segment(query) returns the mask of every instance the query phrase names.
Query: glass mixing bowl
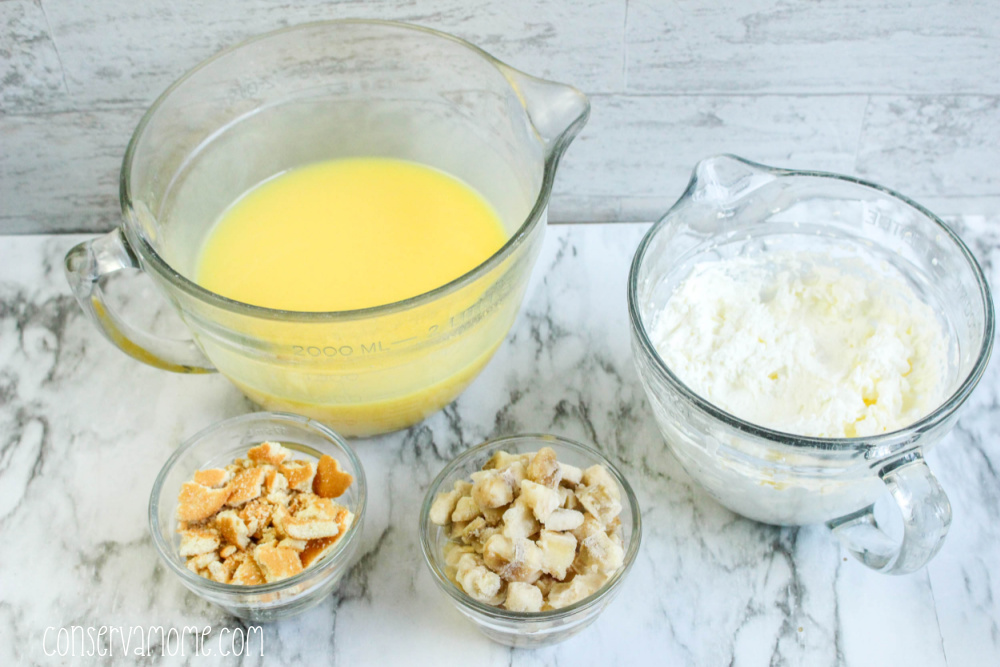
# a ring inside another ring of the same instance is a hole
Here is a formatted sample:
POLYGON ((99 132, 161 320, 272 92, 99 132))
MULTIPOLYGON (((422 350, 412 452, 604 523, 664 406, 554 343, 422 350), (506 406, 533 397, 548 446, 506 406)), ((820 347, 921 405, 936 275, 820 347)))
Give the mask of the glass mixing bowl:
POLYGON ((84 311, 110 340, 131 356, 159 368, 190 373, 220 371, 261 406, 309 415, 345 435, 365 435, 404 428, 447 404, 477 375, 504 338, 517 313, 543 235, 550 192, 560 157, 589 117, 589 102, 577 89, 522 74, 462 40, 431 30, 397 23, 352 20, 305 24, 261 36, 218 54, 181 78, 155 102, 138 125, 125 155, 121 173, 122 226, 109 234, 75 247, 66 257, 67 277, 84 311), (432 291, 396 303, 352 311, 312 313, 275 310, 240 303, 203 289, 192 279, 204 236, 228 206, 256 185, 287 170, 318 161, 359 156, 400 158, 440 169, 470 184, 490 202, 503 222, 508 238, 503 247, 473 270, 432 291), (132 325, 110 307, 102 282, 117 271, 144 270, 177 309, 194 340, 169 340, 132 325))
POLYGON ((942 545, 952 516, 947 497, 925 462, 922 454, 937 443, 956 422, 958 410, 979 381, 988 362, 994 338, 994 309, 984 274, 967 247, 940 219, 911 201, 885 188, 845 176, 770 168, 731 156, 717 156, 700 162, 684 195, 647 233, 635 254, 629 279, 628 296, 634 360, 657 422, 671 449, 686 471, 726 507, 749 518, 772 524, 803 524, 826 522, 854 555, 874 570, 895 573, 911 572, 925 564, 942 545), (768 429, 743 420, 710 403, 686 386, 661 359, 647 334, 654 318, 695 264, 706 261, 800 250, 857 253, 890 264, 935 312, 949 339, 946 400, 937 408, 907 428, 871 437, 842 439, 805 437, 768 429), (872 503, 888 489, 902 515, 902 539, 892 539, 877 523, 872 503))
POLYGON ((272 621, 296 615, 318 604, 329 595, 349 568, 358 545, 364 521, 367 495, 366 480, 362 466, 355 452, 342 438, 319 423, 297 415, 261 412, 243 415, 214 424, 196 434, 178 448, 163 466, 154 483, 148 509, 150 533, 160 559, 181 581, 185 587, 203 599, 219 606, 234 616, 253 622, 272 621), (292 451, 292 458, 317 461, 325 454, 337 459, 343 469, 354 477, 353 483, 336 501, 354 513, 354 523, 332 550, 300 573, 283 580, 252 586, 224 584, 200 576, 186 568, 186 558, 179 555, 180 539, 175 515, 179 490, 184 482, 189 481, 196 470, 224 466, 245 455, 249 448, 267 440, 279 442, 292 451))
POLYGON ((464 615, 488 638, 502 644, 524 648, 538 648, 566 640, 589 626, 614 599, 633 564, 641 542, 641 522, 639 505, 632 488, 622 474, 607 458, 592 448, 568 439, 546 434, 520 434, 490 440, 468 450, 451 461, 430 485, 421 508, 419 532, 423 554, 438 586, 464 615), (443 547, 448 541, 445 529, 429 521, 430 508, 439 492, 451 489, 456 481, 466 481, 498 451, 516 454, 534 452, 544 447, 551 447, 556 453, 558 460, 583 468, 598 464, 603 465, 617 482, 622 494, 622 511, 620 515, 625 553, 622 567, 595 593, 564 608, 539 612, 515 612, 479 602, 468 595, 448 576, 443 547))

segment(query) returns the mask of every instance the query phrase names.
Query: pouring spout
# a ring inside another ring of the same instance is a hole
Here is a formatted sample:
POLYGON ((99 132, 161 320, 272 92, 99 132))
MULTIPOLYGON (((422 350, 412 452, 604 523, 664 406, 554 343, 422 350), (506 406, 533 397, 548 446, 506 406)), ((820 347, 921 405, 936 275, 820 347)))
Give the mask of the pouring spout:
POLYGON ((526 112, 535 132, 545 147, 546 157, 559 156, 580 131, 590 116, 590 103, 587 97, 575 87, 534 77, 504 65, 500 65, 501 70, 516 92, 526 112))
POLYGON ((738 201, 757 188, 775 179, 774 169, 730 154, 721 154, 701 160, 695 167, 688 189, 689 195, 695 200, 713 203, 721 209, 727 209, 735 206, 738 201))

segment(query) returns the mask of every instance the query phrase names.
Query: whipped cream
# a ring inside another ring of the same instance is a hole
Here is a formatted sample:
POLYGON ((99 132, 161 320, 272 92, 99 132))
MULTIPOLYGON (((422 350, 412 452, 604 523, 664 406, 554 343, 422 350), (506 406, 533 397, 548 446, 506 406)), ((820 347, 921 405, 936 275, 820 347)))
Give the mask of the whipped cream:
POLYGON ((713 404, 749 422, 780 431, 818 437, 859 437, 894 431, 914 422, 941 404, 946 367, 947 339, 935 314, 902 279, 879 272, 859 259, 836 259, 819 253, 787 252, 752 258, 737 258, 699 264, 677 288, 650 327, 651 341, 666 364, 687 386, 713 404))

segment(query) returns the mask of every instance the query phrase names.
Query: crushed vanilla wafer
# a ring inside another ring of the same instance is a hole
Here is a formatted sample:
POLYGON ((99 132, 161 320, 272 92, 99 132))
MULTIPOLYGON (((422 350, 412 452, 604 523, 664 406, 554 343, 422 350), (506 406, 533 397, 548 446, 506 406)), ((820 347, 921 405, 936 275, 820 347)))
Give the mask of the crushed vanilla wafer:
POLYGON ((621 493, 618 484, 603 466, 597 464, 585 470, 557 461, 555 450, 545 447, 536 452, 514 455, 499 450, 469 482, 457 481, 452 490, 439 493, 430 507, 429 520, 444 527, 450 540, 444 547, 447 573, 468 595, 481 602, 519 612, 535 612, 566 607, 594 593, 624 565, 624 547, 620 523, 621 493))
POLYGON ((238 459, 224 468, 199 470, 180 489, 176 514, 180 536, 179 554, 187 558, 187 567, 199 575, 220 583, 239 585, 256 585, 280 580, 298 574, 330 552, 353 524, 354 516, 348 509, 332 500, 342 495, 353 482, 353 477, 341 469, 336 459, 325 455, 316 463, 290 458, 291 452, 279 443, 265 442, 250 449, 245 459, 238 459))

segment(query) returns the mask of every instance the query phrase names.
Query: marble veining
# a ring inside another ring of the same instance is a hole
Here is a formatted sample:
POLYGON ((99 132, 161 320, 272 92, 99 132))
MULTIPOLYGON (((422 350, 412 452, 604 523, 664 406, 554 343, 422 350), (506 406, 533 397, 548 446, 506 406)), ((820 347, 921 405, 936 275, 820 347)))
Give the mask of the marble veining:
MULTIPOLYGON (((501 349, 476 381, 449 407, 406 431, 355 442, 369 479, 370 505, 358 558, 333 595, 316 609, 264 629, 265 656, 239 661, 217 655, 154 660, 166 664, 523 665, 994 665, 1000 662, 1000 532, 995 519, 1000 509, 1000 366, 993 362, 953 433, 927 457, 953 502, 954 520, 947 543, 931 565, 913 575, 894 577, 874 574, 847 556, 824 527, 777 528, 744 520, 718 505, 680 469, 657 430, 631 362, 624 284, 631 256, 647 224, 551 226, 518 320, 501 349), (531 652, 493 645, 468 624, 436 588, 419 555, 416 520, 423 492, 448 459, 486 438, 521 431, 549 431, 594 444, 618 463, 637 491, 644 522, 643 546, 620 595, 590 629, 562 645, 531 652)), ((42 635, 49 626, 90 625, 244 627, 190 593, 157 562, 146 524, 147 496, 159 467, 180 441, 213 422, 254 408, 220 376, 179 376, 146 367, 118 352, 89 325, 68 293, 61 271, 61 256, 80 236, 4 237, 0 251, 0 620, 0 664, 55 664, 42 653, 42 635)), ((953 220, 996 286, 1000 283, 1000 217, 967 215, 953 220)), ((167 328, 171 314, 140 285, 128 299, 148 305, 145 316, 167 328)), ((142 664, 155 658, 113 658, 105 664, 142 664)))

